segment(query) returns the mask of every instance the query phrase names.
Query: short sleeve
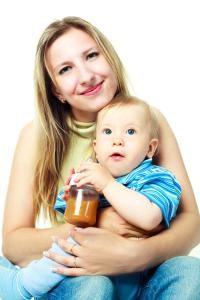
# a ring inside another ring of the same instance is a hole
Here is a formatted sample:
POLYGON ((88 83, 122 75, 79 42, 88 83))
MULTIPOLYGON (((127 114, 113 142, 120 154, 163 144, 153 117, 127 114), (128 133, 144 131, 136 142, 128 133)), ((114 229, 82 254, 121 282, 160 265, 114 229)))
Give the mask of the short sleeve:
POLYGON ((54 207, 54 209, 58 211, 63 214, 64 214, 66 207, 67 206, 66 203, 62 197, 64 194, 64 187, 62 188, 61 189, 57 195, 56 201, 54 207))
POLYGON ((163 217, 164 222, 168 228, 172 218, 175 217, 177 209, 179 204, 181 193, 181 189, 180 185, 175 177, 172 173, 167 170, 163 169, 158 169, 141 179, 138 183, 136 190, 142 194, 155 204, 161 209, 163 217))

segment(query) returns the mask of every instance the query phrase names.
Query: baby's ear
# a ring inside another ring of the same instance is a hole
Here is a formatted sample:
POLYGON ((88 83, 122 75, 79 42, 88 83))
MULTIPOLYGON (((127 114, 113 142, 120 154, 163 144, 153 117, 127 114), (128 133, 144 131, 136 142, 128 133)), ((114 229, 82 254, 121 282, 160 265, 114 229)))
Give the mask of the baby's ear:
POLYGON ((151 140, 149 144, 149 147, 147 155, 148 158, 152 158, 156 151, 158 147, 159 141, 158 143, 158 139, 155 138, 151 139, 151 140))

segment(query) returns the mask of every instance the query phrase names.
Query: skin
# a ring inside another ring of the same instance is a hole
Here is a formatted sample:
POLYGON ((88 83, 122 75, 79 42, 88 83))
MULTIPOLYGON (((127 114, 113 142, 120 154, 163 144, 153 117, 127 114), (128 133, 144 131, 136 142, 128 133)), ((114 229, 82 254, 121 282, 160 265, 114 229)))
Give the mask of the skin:
MULTIPOLYGON (((55 41, 48 50, 46 58, 47 64, 55 83, 52 89, 57 97, 63 102, 66 98, 72 105, 72 112, 76 120, 88 122, 95 120, 97 111, 107 104, 111 100, 117 89, 117 81, 112 69, 99 50, 95 42, 90 36, 79 30, 71 29, 55 41)), ((42 256, 42 252, 50 247, 52 235, 57 235, 64 238, 69 234, 69 231, 73 226, 67 223, 59 226, 47 229, 36 229, 33 216, 32 181, 36 159, 37 145, 35 125, 34 121, 24 127, 21 132, 15 151, 9 183, 4 214, 3 231, 3 253, 12 262, 20 266, 24 266, 34 259, 38 259, 42 256)))
POLYGON ((89 162, 83 163, 77 170, 78 173, 75 179, 77 186, 81 186, 85 184, 90 184, 100 193, 104 195, 114 209, 129 223, 145 230, 152 230, 162 222, 162 214, 160 208, 139 192, 127 188, 115 181, 115 178, 120 176, 125 175, 140 165, 146 157, 151 158, 155 152, 158 144, 158 139, 154 138, 150 138, 150 133, 149 129, 151 125, 149 121, 147 112, 142 105, 129 105, 125 106, 112 107, 105 111, 99 111, 97 125, 96 138, 93 142, 97 158, 99 163, 89 162))
MULTIPOLYGON (((190 182, 187 175, 175 137, 167 122, 160 112, 155 110, 161 128, 160 151, 157 161, 158 164, 171 170, 179 180, 183 188, 180 210, 179 214, 172 224, 171 228, 151 238, 138 241, 132 241, 109 231, 109 230, 96 228, 79 231, 72 231, 72 235, 80 245, 73 248, 77 257, 76 261, 78 268, 63 268, 60 272, 68 275, 95 274, 112 274, 136 271, 156 265, 168 258, 186 253, 200 241, 200 221, 197 206, 190 182), (124 258, 119 266, 119 255, 124 258)), ((3 234, 3 251, 5 256, 13 262, 21 266, 25 266, 29 262, 40 257, 42 252, 51 246, 51 236, 56 236, 57 241, 66 251, 70 251, 72 245, 64 240, 72 228, 68 223, 48 229, 36 229, 33 218, 32 179, 36 158, 36 148, 35 125, 33 121, 22 129, 16 148, 11 171, 4 215, 3 234)), ((89 121, 94 120, 96 113, 95 108, 98 104, 98 110, 107 104, 114 95, 116 90, 116 79, 105 59, 99 64, 100 70, 91 71, 87 68, 88 64, 85 55, 81 52, 71 59, 77 71, 76 75, 78 82, 78 86, 67 100, 71 102, 74 93, 74 100, 83 100, 84 104, 80 109, 76 106, 73 112, 76 119, 82 121, 89 121), (93 87, 100 82, 96 80, 103 79, 102 87, 91 96, 82 94, 75 97, 76 91, 80 92, 79 87, 83 89, 93 87), (104 67, 109 71, 105 74, 100 71, 104 67), (97 96, 100 90, 101 97, 97 96), (107 65, 102 67, 103 62, 107 65)), ((104 228, 109 228, 112 216, 114 225, 117 216, 108 209, 103 212, 101 218, 101 224, 104 223, 104 228)), ((57 96, 62 101, 66 100, 67 93, 63 93, 66 83, 62 85, 57 77, 57 85, 53 87, 57 96)), ((56 261, 68 266, 75 266, 70 257, 66 258, 52 253, 50 256, 56 261)), ((77 38, 72 40, 65 50, 66 54, 70 48, 77 49, 85 45, 77 38)), ((48 57, 49 68, 54 62, 54 57, 48 57)), ((72 101, 73 107, 75 107, 74 101, 72 101)), ((66 35, 70 35, 70 30, 66 35)))
POLYGON ((144 108, 139 105, 130 105, 126 107, 122 106, 107 109, 108 111, 99 113, 96 134, 96 140, 93 142, 96 155, 99 162, 105 168, 115 177, 119 177, 128 173, 142 163, 145 157, 152 158, 158 144, 158 139, 151 139, 148 128, 150 126, 147 115, 144 108))
POLYGON ((55 92, 61 101, 67 101, 71 106, 73 115, 76 120, 84 122, 94 121, 96 118, 96 112, 109 103, 117 89, 117 81, 114 73, 102 54, 101 53, 93 39, 85 33, 76 29, 70 29, 69 32, 65 33, 54 42, 47 52, 47 65, 56 83, 55 92), (72 48, 68 46, 72 44, 72 48))
MULTIPOLYGON (((161 127, 160 142, 160 155, 156 160, 162 166, 168 168, 173 172, 181 183, 182 189, 182 194, 179 212, 176 218, 172 221, 170 229, 161 232, 147 239, 143 239, 138 241, 131 240, 102 229, 96 228, 87 228, 85 229, 77 228, 71 231, 71 236, 80 244, 73 247, 73 254, 77 256, 76 261, 76 268, 74 268, 74 261, 73 257, 63 257, 51 252, 47 255, 57 262, 72 268, 55 268, 54 271, 58 273, 70 276, 89 275, 107 275, 143 271, 144 269, 153 267, 161 263, 165 260, 178 255, 187 255, 191 248, 199 243, 200 235, 199 229, 200 227, 200 221, 199 214, 190 182, 187 175, 175 137, 166 120, 160 112, 155 109, 159 123, 161 127), (123 262, 119 263, 119 256, 123 258, 123 262)), ((72 245, 64 240, 55 236, 55 241, 66 251, 70 253, 72 245)), ((115 224, 118 221, 115 215, 105 210, 104 216, 100 216, 115 224)))

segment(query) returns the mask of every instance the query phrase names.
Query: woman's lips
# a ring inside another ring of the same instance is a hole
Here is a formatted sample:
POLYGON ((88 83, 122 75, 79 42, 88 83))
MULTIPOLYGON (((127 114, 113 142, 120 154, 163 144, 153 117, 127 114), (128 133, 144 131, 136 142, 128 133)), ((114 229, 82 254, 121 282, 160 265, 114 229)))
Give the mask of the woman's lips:
POLYGON ((80 94, 82 95, 89 96, 97 94, 101 89, 102 85, 103 82, 100 83, 94 86, 90 87, 80 94))

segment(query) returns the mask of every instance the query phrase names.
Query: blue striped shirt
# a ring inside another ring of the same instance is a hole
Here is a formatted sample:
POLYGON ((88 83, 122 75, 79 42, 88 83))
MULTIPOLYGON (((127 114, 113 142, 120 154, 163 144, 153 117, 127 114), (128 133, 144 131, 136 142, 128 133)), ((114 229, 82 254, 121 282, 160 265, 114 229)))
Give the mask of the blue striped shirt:
MULTIPOLYGON (((116 181, 133 190, 138 192, 142 194, 150 201, 157 205, 161 210, 163 217, 164 222, 167 227, 169 227, 170 220, 175 217, 176 213, 178 207, 181 194, 181 189, 180 185, 174 175, 168 170, 159 166, 152 164, 152 159, 146 159, 142 164, 133 170, 129 173, 123 176, 116 178, 116 181)), ((64 213, 66 207, 66 203, 61 197, 64 193, 64 189, 62 189, 58 194, 54 208, 62 213, 64 213)), ((109 202, 105 198, 101 197, 99 208, 110 206, 109 202)))

